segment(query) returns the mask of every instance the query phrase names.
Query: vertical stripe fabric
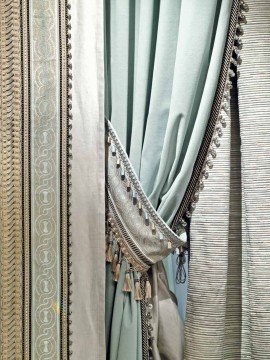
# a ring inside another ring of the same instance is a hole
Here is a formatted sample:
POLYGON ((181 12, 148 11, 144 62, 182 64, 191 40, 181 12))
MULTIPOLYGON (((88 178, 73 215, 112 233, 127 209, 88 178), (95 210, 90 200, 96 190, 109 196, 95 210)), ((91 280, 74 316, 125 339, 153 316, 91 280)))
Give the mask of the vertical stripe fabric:
POLYGON ((269 120, 270 106, 270 3, 266 0, 249 0, 248 4, 250 9, 247 15, 247 25, 245 26, 244 45, 242 52, 243 63, 241 67, 241 75, 239 81, 239 109, 241 130, 242 178, 242 206, 243 250, 242 257, 243 269, 242 273, 243 281, 242 296, 243 300, 242 315, 243 319, 242 336, 242 359, 262 360, 270 358, 270 264, 269 260, 270 252, 270 229, 269 225, 270 211, 270 187, 269 183, 270 175, 270 124, 269 120))
POLYGON ((241 359, 241 327, 242 323, 241 314, 241 265, 241 169, 239 125, 236 83, 232 93, 230 112, 230 116, 227 120, 229 128, 225 130, 220 147, 217 151, 214 168, 209 173, 209 179, 205 182, 205 187, 200 196, 200 201, 191 221, 191 246, 186 326, 186 351, 185 360, 204 359, 225 359, 232 360, 241 359))
POLYGON ((191 247, 189 273, 189 277, 185 335, 186 340, 185 357, 186 360, 214 360, 223 359, 223 341, 225 334, 226 304, 228 261, 229 212, 230 186, 230 129, 227 128, 221 141, 220 148, 217 149, 217 156, 213 170, 209 170, 209 178, 205 183, 205 187, 200 196, 200 200, 193 215, 191 223, 191 247))
POLYGON ((1 106, 0 131, 0 262, 0 289, 1 297, 0 320, 0 358, 4 360, 23 359, 69 359, 69 243, 69 185, 70 181, 69 166, 69 122, 71 115, 69 33, 69 6, 65 0, 24 1, 14 0, 8 1, 0 0, 0 57, 1 85, 0 102, 1 106))
POLYGON ((268 1, 255 0, 248 2, 247 24, 244 25, 243 48, 241 52, 242 64, 240 68, 240 76, 237 81, 237 100, 235 90, 232 94, 231 109, 231 134, 221 146, 213 169, 201 195, 198 210, 193 215, 191 227, 191 259, 190 263, 186 329, 186 359, 247 359, 254 360, 269 359, 270 353, 269 338, 270 310, 269 306, 270 294, 270 267, 268 259, 270 254, 269 237, 270 198, 269 184, 270 172, 269 147, 270 75, 270 5, 268 1), (230 162, 224 160, 225 155, 230 157, 230 162), (223 157, 222 168, 218 165, 223 157), (230 155, 227 151, 230 140, 230 155))

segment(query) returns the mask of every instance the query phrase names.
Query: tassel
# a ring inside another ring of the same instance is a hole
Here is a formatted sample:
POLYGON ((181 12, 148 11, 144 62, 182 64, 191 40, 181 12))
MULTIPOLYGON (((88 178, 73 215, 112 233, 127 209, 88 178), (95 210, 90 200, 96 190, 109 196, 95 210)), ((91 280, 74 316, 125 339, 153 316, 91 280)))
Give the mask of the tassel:
POLYGON ((118 262, 115 269, 113 280, 116 282, 118 282, 120 275, 121 264, 122 263, 118 262))
POLYGON ((136 278, 135 281, 135 292, 134 299, 138 301, 141 301, 143 299, 141 289, 140 282, 139 278, 136 278))
POLYGON ((116 268, 118 263, 118 254, 119 253, 115 252, 112 264, 112 271, 115 272, 116 272, 116 268))
POLYGON ((185 266, 186 258, 184 249, 182 247, 179 249, 180 251, 176 261, 177 265, 176 278, 176 283, 179 284, 184 284, 186 280, 187 275, 186 274, 185 266))
POLYGON ((151 297, 151 285, 149 279, 146 280, 145 289, 145 298, 147 299, 151 299, 152 295, 151 297))
POLYGON ((111 263, 113 260, 113 255, 112 242, 110 241, 107 246, 106 253, 106 262, 107 262, 111 263))
POLYGON ((122 290, 122 291, 126 292, 130 292, 132 291, 131 284, 130 272, 128 269, 125 274, 125 279, 124 284, 122 290))

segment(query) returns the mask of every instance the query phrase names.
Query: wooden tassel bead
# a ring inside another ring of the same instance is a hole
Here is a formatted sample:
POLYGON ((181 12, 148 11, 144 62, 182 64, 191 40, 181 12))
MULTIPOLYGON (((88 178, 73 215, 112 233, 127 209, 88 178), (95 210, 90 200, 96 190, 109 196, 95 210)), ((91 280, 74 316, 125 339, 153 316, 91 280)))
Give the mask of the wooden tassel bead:
POLYGON ((138 278, 136 279, 135 280, 135 290, 134 299, 138 301, 141 301, 143 299, 141 290, 140 281, 138 278))
POLYGON ((116 282, 118 282, 120 275, 121 266, 120 262, 118 262, 115 269, 113 280, 116 282))
POLYGON ((151 291, 151 285, 149 279, 146 280, 145 289, 145 298, 147 299, 151 299, 152 296, 151 291))
POLYGON ((131 282, 130 273, 128 269, 125 274, 125 279, 124 284, 122 290, 122 291, 127 292, 131 292, 132 290, 131 286, 131 282))
POLYGON ((106 261, 110 263, 113 261, 113 255, 112 242, 110 241, 107 246, 106 253, 106 261))

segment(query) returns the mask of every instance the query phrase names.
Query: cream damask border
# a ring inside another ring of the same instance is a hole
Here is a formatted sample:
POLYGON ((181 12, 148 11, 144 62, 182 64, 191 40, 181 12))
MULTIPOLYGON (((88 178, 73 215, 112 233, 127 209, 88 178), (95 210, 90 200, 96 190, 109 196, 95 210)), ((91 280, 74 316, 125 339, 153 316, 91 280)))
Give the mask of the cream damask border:
POLYGON ((21 28, 20 17, 20 0, 0 0, 0 116, 0 333, 0 356, 1 360, 22 359, 22 220, 21 206, 22 202, 21 179, 22 172, 21 163, 21 97, 21 43, 20 32, 21 28))

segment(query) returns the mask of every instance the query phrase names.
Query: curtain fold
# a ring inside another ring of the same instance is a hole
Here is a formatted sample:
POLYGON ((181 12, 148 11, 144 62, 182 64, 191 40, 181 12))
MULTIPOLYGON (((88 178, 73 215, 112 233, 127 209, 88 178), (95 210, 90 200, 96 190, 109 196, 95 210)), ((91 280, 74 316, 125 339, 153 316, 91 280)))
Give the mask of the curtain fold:
MULTIPOLYGON (((232 1, 173 1, 164 0, 158 1, 128 1, 124 0, 112 1, 107 0, 106 5, 106 103, 105 113, 112 123, 126 150, 145 191, 154 206, 166 222, 171 222, 184 195, 205 130, 217 85, 228 28, 232 1)), ((126 322, 119 323, 118 318, 130 318, 129 327, 133 327, 134 338, 136 339, 137 324, 136 317, 140 317, 139 308, 135 306, 130 310, 124 304, 126 300, 119 296, 123 283, 120 279, 114 292, 107 282, 106 305, 106 325, 110 340, 107 339, 107 348, 111 359, 124 359, 127 353, 128 343, 126 322), (122 342, 126 344, 126 349, 119 347, 122 342), (119 302, 123 312, 119 313, 119 302), (124 330, 119 332, 119 325, 124 330)), ((168 258, 165 263, 171 289, 175 290, 174 276, 175 259, 168 258)), ((137 347, 137 354, 130 355, 140 359, 141 348, 137 347)), ((178 313, 174 321, 180 321, 178 313)))

